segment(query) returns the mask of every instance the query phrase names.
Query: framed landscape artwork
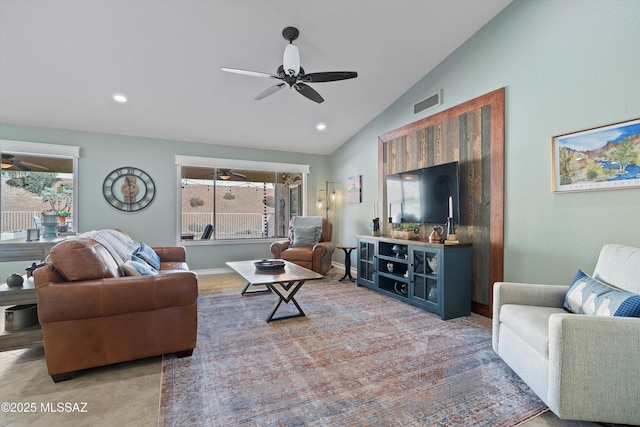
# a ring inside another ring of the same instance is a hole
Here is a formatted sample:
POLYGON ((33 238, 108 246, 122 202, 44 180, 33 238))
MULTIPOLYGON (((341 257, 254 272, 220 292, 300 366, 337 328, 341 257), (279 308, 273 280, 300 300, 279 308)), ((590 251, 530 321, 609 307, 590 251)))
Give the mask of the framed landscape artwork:
POLYGON ((356 175, 358 176, 353 176, 348 178, 347 185, 347 200, 349 204, 357 203, 361 203, 362 185, 361 179, 362 179, 361 175, 356 175))
POLYGON ((640 118, 624 122, 553 137, 552 142, 553 171, 552 182, 554 192, 586 191, 640 187, 640 118))

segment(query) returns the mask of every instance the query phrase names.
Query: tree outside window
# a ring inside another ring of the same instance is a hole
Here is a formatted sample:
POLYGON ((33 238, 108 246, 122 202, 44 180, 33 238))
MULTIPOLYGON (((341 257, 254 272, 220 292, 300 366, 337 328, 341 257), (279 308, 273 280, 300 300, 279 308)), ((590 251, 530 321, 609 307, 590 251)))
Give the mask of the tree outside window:
POLYGON ((26 236, 26 230, 36 228, 36 219, 42 221, 42 211, 55 211, 59 217, 64 217, 68 221, 66 227, 73 230, 73 205, 74 189, 73 158, 51 157, 43 155, 15 154, 3 155, 3 169, 1 174, 0 199, 0 222, 1 240, 12 240, 26 236), (5 164, 5 159, 11 160, 5 164))

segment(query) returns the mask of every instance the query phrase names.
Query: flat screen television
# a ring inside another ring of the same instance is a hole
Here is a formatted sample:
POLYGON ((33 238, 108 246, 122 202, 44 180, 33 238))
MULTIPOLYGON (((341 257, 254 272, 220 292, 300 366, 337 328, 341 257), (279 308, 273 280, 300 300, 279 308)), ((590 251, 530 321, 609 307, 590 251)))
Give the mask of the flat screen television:
POLYGON ((456 224, 460 225, 459 192, 459 166, 457 161, 395 174, 387 175, 387 202, 389 206, 389 217, 393 219, 393 223, 413 223, 442 224, 446 223, 451 209, 451 213, 456 224))

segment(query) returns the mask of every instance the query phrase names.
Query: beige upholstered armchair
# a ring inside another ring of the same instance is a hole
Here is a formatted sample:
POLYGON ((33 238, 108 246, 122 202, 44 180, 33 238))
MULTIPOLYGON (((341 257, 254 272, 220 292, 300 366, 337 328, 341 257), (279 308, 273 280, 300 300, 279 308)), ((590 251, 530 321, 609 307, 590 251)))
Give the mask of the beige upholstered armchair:
POLYGON ((492 346, 494 350, 561 419, 640 425, 640 316, 640 299, 640 269, 640 248, 609 244, 603 247, 592 277, 579 271, 571 286, 542 285, 499 282, 494 287, 492 346))
POLYGON ((273 242, 270 248, 275 258, 287 260, 300 266, 314 271, 320 274, 325 274, 331 267, 332 255, 336 246, 331 242, 332 234, 332 224, 327 220, 320 217, 295 217, 291 219, 290 234, 290 238, 284 241, 273 242))

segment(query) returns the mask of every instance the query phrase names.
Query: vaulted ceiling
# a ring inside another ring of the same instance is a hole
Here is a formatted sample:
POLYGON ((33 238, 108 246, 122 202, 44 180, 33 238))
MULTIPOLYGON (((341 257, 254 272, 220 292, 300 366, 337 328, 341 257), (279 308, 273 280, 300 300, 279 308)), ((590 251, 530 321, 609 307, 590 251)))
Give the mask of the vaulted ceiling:
POLYGON ((166 139, 324 154, 330 154, 380 113, 509 4, 509 0, 69 0, 0 0, 0 122, 5 123, 80 130, 166 139), (312 84, 326 101, 318 104, 286 88, 256 102, 254 97, 278 81, 222 72, 223 66, 275 74, 287 42, 281 34, 286 26, 298 27, 301 64, 306 72, 337 71, 358 71, 357 79, 312 84), (120 93, 129 99, 124 105, 114 101, 112 95, 120 93), (327 125, 324 131, 315 130, 318 122, 327 125))

